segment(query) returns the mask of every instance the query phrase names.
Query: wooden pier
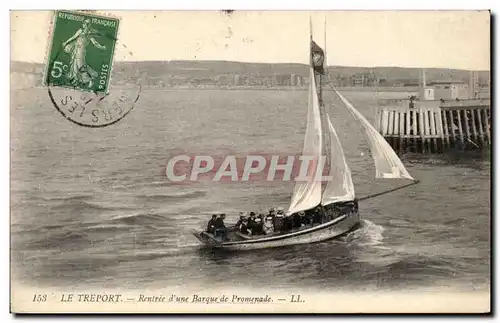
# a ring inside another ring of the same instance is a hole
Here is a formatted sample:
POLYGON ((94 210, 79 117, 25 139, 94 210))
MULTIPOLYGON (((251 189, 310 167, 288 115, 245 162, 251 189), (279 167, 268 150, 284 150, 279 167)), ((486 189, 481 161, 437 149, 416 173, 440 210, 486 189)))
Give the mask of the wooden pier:
POLYGON ((491 144, 491 122, 490 99, 468 99, 466 100, 426 100, 422 101, 414 100, 400 100, 389 103, 377 110, 376 121, 376 127, 396 152, 401 153, 407 152, 426 153, 440 153, 451 149, 468 150, 488 149, 491 144))

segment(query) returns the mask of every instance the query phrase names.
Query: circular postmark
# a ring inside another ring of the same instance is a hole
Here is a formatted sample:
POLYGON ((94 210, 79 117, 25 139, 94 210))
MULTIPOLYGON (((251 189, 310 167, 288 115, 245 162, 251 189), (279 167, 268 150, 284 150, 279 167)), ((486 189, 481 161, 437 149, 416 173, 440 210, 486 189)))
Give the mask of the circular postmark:
POLYGON ((94 128, 106 127, 115 124, 126 117, 134 108, 140 96, 141 86, 132 82, 124 83, 122 79, 126 79, 126 71, 120 72, 121 86, 115 86, 110 90, 111 77, 116 75, 116 68, 112 68, 116 46, 127 46, 117 43, 118 36, 119 19, 82 12, 56 11, 53 26, 51 47, 48 55, 46 71, 44 79, 50 100, 56 110, 68 120, 80 126, 94 128))
POLYGON ((94 128, 104 127, 112 125, 118 122, 127 116, 133 109, 140 96, 141 86, 136 89, 129 89, 118 91, 108 92, 108 94, 103 95, 75 90, 61 89, 54 88, 49 86, 48 91, 49 97, 55 109, 61 113, 66 119, 80 126, 94 128), (134 92, 131 97, 130 92, 134 92))

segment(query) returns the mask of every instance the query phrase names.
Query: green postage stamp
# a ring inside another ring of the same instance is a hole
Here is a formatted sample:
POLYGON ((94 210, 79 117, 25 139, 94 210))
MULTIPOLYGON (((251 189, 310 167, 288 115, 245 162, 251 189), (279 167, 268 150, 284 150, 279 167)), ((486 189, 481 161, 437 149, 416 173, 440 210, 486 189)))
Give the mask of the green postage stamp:
POLYGON ((89 92, 107 94, 109 86, 112 66, 119 25, 119 19, 111 17, 91 14, 85 12, 65 11, 57 10, 55 14, 51 39, 51 43, 47 57, 44 84, 48 86, 68 88, 89 92))

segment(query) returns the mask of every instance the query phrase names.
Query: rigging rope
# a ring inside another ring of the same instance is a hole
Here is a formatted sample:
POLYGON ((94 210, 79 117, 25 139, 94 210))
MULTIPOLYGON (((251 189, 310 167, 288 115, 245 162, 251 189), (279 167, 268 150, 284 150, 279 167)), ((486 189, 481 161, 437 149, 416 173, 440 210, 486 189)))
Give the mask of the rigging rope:
POLYGON ((414 180, 414 182, 398 187, 393 189, 377 193, 366 196, 358 199, 358 201, 360 201, 375 197, 389 193, 414 185, 419 183, 421 181, 417 180, 414 180))

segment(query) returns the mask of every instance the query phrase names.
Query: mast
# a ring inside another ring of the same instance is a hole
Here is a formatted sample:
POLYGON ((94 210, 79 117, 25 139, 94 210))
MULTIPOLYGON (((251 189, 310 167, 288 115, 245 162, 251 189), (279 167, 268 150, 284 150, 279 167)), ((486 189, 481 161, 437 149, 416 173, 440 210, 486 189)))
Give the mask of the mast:
MULTIPOLYGON (((352 182, 351 173, 345 157, 344 151, 337 133, 332 123, 322 96, 323 92, 321 88, 321 107, 320 105, 324 135, 324 156, 326 156, 325 169, 328 173, 331 179, 323 185, 322 194, 322 198, 321 205, 324 212, 325 207, 333 203, 355 200, 354 186, 352 182)), ((323 66, 323 74, 318 73, 321 85, 328 84, 328 77, 323 82, 322 78, 327 76, 327 54, 326 50, 327 44, 327 18, 325 14, 324 21, 323 66)))
MULTIPOLYGON (((319 73, 315 71, 314 76, 317 86, 318 101, 321 108, 323 106, 322 79, 322 75, 319 73)), ((309 43, 310 53, 310 63, 314 68, 314 60, 312 50, 313 36, 312 17, 310 14, 310 39, 309 43)), ((325 59, 326 57, 326 47, 324 53, 325 59)), ((325 18, 325 27, 326 25, 326 16, 325 18)), ((325 35, 325 41, 326 39, 326 34, 325 35)), ((325 33, 326 33, 326 29, 325 28, 325 33)))
MULTIPOLYGON (((327 73, 327 28, 327 18, 325 13, 324 26, 324 45, 323 43, 324 49, 324 63, 323 61, 324 67, 324 71, 326 75, 327 73)), ((320 102, 321 106, 323 106, 322 89, 322 82, 323 77, 324 76, 320 75, 320 92, 321 90, 320 98, 320 102)))
POLYGON ((325 13, 324 30, 324 52, 325 54, 324 63, 327 68, 327 54, 326 56, 327 50, 327 18, 325 13))
POLYGON ((322 154, 323 138, 320 107, 318 98, 318 94, 315 74, 314 61, 312 54, 312 19, 311 22, 310 42, 308 45, 311 51, 310 59, 309 74, 308 108, 307 115, 306 129, 302 153, 303 156, 311 156, 315 162, 312 167, 308 168, 306 181, 297 181, 296 180, 287 215, 311 209, 317 206, 321 203, 322 191, 321 182, 316 180, 316 172, 319 166, 317 162, 322 154))
MULTIPOLYGON (((323 98, 322 83, 323 79, 321 74, 316 72, 315 71, 315 76, 317 79, 318 89, 317 87, 318 95, 318 99, 321 110, 323 107, 323 98)), ((326 57, 326 47, 324 50, 324 60, 326 57)), ((324 66, 324 62, 323 60, 323 64, 324 66)))
MULTIPOLYGON (((323 97, 323 75, 317 72, 318 78, 318 97, 321 119, 322 119, 323 141, 322 155, 326 157, 325 158, 323 169, 330 173, 330 167, 332 167, 332 163, 330 153, 331 146, 330 139, 329 130, 328 115, 325 108, 323 97)), ((323 64, 326 68, 326 55, 327 55, 326 48, 326 16, 325 14, 324 29, 324 41, 323 45, 324 51, 323 50, 324 57, 323 64)), ((327 186, 322 184, 322 194, 325 190, 327 186)), ((324 73, 327 73, 325 68, 324 73)))
POLYGON ((312 18, 310 14, 310 38, 309 42, 310 56, 310 66, 314 66, 314 64, 312 52, 311 47, 313 40, 313 33, 312 22, 312 18))
MULTIPOLYGON (((311 63, 313 67, 314 73, 314 78, 317 85, 316 93, 317 92, 319 106, 320 120, 322 131, 322 139, 321 156, 326 156, 323 166, 323 170, 329 170, 330 164, 331 164, 329 150, 330 146, 329 141, 328 128, 329 126, 326 120, 327 116, 324 105, 323 94, 323 81, 322 74, 316 71, 314 57, 312 50, 312 44, 314 40, 313 33, 312 21, 312 17, 310 14, 310 51, 311 63)), ((326 57, 326 27, 324 31, 325 35, 324 53, 324 57, 323 64, 324 64, 326 57)), ((323 195, 325 189, 325 185, 321 184, 321 191, 323 195)), ((326 15, 325 17, 325 28, 326 26, 326 15)))

